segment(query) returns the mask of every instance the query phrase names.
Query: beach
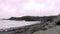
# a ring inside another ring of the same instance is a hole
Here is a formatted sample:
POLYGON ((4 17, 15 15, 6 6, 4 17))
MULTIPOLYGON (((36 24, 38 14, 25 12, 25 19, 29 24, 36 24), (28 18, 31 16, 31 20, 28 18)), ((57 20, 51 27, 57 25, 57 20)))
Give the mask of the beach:
POLYGON ((55 26, 57 27, 54 27, 45 31, 38 31, 32 34, 60 34, 60 26, 55 26))

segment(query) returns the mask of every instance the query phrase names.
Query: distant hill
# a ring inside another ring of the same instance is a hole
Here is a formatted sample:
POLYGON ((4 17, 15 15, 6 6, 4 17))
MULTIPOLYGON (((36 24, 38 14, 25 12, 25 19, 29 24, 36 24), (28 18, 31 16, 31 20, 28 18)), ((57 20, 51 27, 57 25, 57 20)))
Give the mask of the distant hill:
POLYGON ((41 17, 37 16, 24 16, 20 17, 12 17, 6 20, 16 20, 21 21, 19 20, 31 21, 53 21, 51 20, 57 17, 58 16, 45 16, 41 17))

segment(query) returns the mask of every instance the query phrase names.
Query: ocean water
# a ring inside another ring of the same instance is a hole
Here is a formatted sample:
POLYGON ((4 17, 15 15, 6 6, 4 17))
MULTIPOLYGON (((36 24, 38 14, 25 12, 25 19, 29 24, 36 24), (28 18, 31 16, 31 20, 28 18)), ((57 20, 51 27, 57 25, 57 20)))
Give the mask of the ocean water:
POLYGON ((40 21, 18 21, 6 20, 0 20, 0 29, 3 29, 16 27, 21 27, 30 25, 38 23, 40 23, 40 21))

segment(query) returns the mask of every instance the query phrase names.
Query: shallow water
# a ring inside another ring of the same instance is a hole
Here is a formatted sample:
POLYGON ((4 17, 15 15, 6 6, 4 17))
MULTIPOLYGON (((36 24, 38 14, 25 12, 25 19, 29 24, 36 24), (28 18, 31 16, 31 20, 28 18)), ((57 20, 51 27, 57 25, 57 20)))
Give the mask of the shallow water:
POLYGON ((15 27, 21 27, 34 24, 39 23, 41 22, 37 21, 17 21, 5 20, 0 20, 0 29, 3 29, 15 27))

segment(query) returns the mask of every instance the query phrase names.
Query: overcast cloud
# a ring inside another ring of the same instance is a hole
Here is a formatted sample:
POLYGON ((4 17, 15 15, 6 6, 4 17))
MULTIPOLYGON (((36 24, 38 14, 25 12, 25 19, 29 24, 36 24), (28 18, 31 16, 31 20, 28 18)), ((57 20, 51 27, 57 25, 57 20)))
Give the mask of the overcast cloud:
POLYGON ((5 18, 15 16, 22 16, 26 15, 39 16, 52 15, 56 15, 60 13, 60 0, 0 0, 0 18, 5 18))

